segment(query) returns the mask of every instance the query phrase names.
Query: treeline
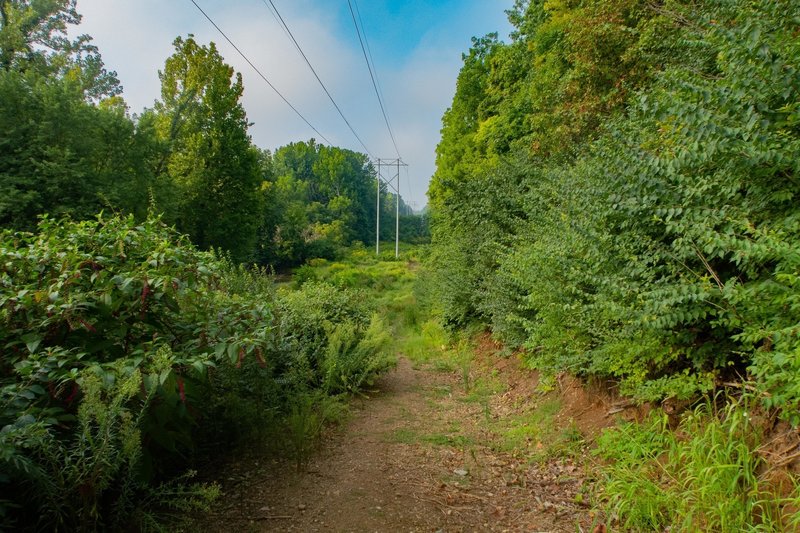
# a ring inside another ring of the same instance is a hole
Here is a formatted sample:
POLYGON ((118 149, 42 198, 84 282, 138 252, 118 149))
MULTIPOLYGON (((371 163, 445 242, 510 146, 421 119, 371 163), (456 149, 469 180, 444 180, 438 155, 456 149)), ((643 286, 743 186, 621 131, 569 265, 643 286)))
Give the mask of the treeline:
POLYGON ((800 422, 800 210, 797 203, 800 180, 800 3, 788 0, 725 0, 685 1, 603 0, 553 2, 518 0, 508 14, 515 30, 506 44, 493 35, 474 40, 460 73, 452 106, 444 116, 436 173, 430 187, 436 282, 445 322, 458 325, 475 319, 487 322, 502 340, 525 349, 532 364, 552 374, 563 371, 618 380, 622 391, 644 399, 691 396, 731 381, 750 380, 770 406, 780 407, 793 422, 800 422))
MULTIPOLYGON (((262 184, 266 206, 255 258, 260 264, 283 265, 299 264, 310 258, 333 259, 341 249, 357 241, 368 245, 375 242, 377 197, 375 172, 366 155, 338 148, 319 145, 312 140, 308 142, 297 142, 278 149, 271 158, 266 181, 262 184)), ((410 242, 428 237, 427 218, 415 215, 400 196, 401 238, 410 242)), ((380 235, 382 240, 394 239, 396 196, 382 187, 381 195, 381 222, 380 235)))
MULTIPOLYGON (((73 0, 39 2, 3 0, 0 4, 0 164, 0 227, 33 230, 40 214, 81 220, 92 218, 101 210, 128 213, 143 221, 148 212, 163 213, 163 220, 188 236, 201 249, 217 248, 227 251, 234 260, 281 266, 295 264, 314 256, 330 257, 355 241, 375 241, 376 181, 367 156, 345 149, 317 145, 313 140, 280 148, 274 154, 254 146, 249 135, 247 117, 240 101, 243 89, 241 76, 226 64, 213 43, 201 46, 191 36, 174 40, 175 51, 160 72, 161 97, 153 107, 131 117, 115 74, 106 70, 99 53, 86 35, 71 41, 66 29, 80 21, 73 0)), ((382 209, 388 234, 389 215, 394 213, 394 195, 384 193, 382 209)), ((403 214, 412 215, 411 210, 403 203, 403 214)))

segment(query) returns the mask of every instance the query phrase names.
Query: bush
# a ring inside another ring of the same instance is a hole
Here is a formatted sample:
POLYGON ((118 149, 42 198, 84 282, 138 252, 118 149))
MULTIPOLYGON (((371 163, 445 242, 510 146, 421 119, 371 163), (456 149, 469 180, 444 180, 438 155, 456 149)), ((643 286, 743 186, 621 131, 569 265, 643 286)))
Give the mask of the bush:
POLYGON ((321 369, 323 378, 322 389, 331 394, 352 393, 357 392, 366 386, 372 385, 374 377, 393 366, 396 360, 385 352, 390 340, 386 325, 377 315, 373 315, 370 324, 362 333, 354 322, 346 322, 335 325, 328 331, 328 343, 321 369))
POLYGON ((366 295, 362 292, 339 288, 327 283, 315 282, 306 284, 299 290, 281 293, 278 302, 279 335, 282 340, 281 350, 283 354, 280 361, 283 366, 278 371, 300 387, 319 387, 323 381, 323 364, 330 336, 335 327, 348 324, 360 332, 364 331, 369 324, 372 311, 366 300, 366 295))

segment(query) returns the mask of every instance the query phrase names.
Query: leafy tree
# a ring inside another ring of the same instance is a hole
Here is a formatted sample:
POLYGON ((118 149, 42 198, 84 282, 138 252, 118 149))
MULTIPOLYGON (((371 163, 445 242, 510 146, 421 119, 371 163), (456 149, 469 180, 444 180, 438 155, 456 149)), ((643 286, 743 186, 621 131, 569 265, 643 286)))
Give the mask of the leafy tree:
POLYGON ((49 212, 55 215, 67 214, 75 218, 90 218, 103 208, 126 209, 142 215, 146 209, 149 180, 142 136, 128 116, 124 101, 117 95, 121 90, 114 74, 105 71, 99 54, 86 35, 71 40, 67 35, 68 27, 81 21, 72 1, 31 2, 4 0, 0 3, 0 170, 0 225, 32 230, 38 215, 49 212))
POLYGON ((225 64, 214 44, 202 47, 190 35, 187 39, 177 38, 174 43, 176 51, 167 61, 160 77, 162 84, 162 100, 156 104, 152 120, 158 137, 162 144, 162 157, 156 161, 155 174, 168 177, 175 191, 166 203, 167 216, 201 248, 218 247, 229 251, 236 260, 250 259, 254 251, 262 198, 260 191, 262 179, 259 163, 259 153, 251 144, 247 131, 248 125, 245 112, 239 101, 243 90, 241 75, 225 64))
POLYGON ((69 78, 81 87, 86 97, 95 100, 119 94, 122 90, 114 72, 106 71, 99 53, 88 35, 80 35, 72 41, 68 35, 68 26, 80 24, 81 17, 76 10, 76 0, 0 0, 0 70, 32 73, 57 78, 69 78))

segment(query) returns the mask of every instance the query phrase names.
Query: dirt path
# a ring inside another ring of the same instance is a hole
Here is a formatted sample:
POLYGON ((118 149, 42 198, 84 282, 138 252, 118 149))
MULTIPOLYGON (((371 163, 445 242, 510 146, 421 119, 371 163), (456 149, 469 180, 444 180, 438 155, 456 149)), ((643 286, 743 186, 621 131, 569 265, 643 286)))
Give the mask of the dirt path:
MULTIPOLYGON (((463 385, 464 376, 452 371, 438 372, 428 368, 415 368, 403 358, 396 369, 381 378, 372 397, 353 402, 351 419, 331 437, 311 460, 305 472, 298 473, 291 464, 281 464, 253 457, 239 461, 221 480, 225 496, 215 512, 201 526, 208 531, 337 531, 341 532, 506 531, 591 531, 591 520, 579 494, 583 483, 581 471, 568 457, 552 458, 533 462, 518 448, 504 450, 495 428, 503 417, 518 416, 532 392, 530 379, 510 379, 495 370, 487 382, 476 381, 472 388, 463 385)), ((534 451, 543 444, 536 438, 523 439, 521 447, 529 446, 534 451)))

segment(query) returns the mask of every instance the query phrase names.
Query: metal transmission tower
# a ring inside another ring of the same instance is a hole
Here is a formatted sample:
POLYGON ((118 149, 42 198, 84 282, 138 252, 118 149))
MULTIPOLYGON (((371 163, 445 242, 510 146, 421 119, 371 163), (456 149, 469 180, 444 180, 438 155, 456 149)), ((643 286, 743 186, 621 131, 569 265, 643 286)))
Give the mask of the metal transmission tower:
POLYGON ((376 218, 376 255, 380 254, 380 213, 381 203, 380 199, 381 185, 384 184, 395 193, 396 207, 396 237, 395 250, 396 258, 399 258, 399 210, 400 188, 400 168, 409 166, 398 157, 397 159, 377 159, 376 178, 377 176, 377 195, 376 218), (387 174, 384 176, 384 169, 387 174))

